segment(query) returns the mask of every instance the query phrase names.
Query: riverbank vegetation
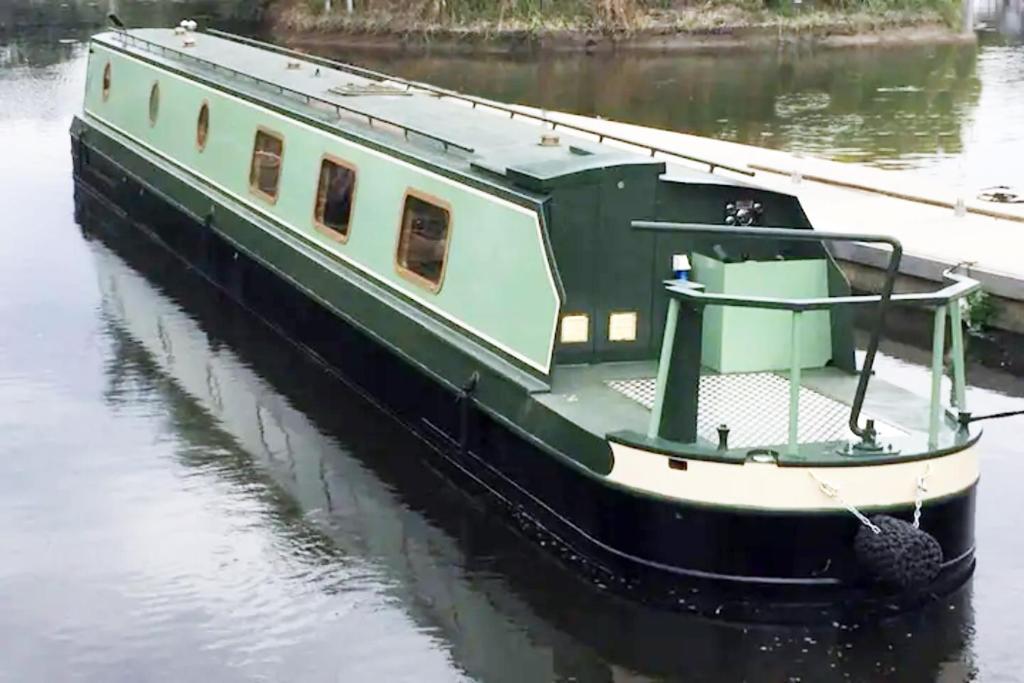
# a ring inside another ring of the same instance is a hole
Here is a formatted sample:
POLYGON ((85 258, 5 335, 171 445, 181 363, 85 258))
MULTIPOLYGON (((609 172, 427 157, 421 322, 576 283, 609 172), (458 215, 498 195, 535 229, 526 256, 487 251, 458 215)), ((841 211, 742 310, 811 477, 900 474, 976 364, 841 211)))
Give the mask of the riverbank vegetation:
POLYGON ((681 33, 712 34, 745 30, 814 31, 854 34, 898 27, 937 26, 958 29, 961 0, 706 0, 702 2, 687 0, 350 0, 278 0, 273 10, 275 26, 295 33, 346 33, 422 34, 459 32, 482 37, 495 34, 521 33, 538 35, 580 32, 594 33, 653 34, 681 33))

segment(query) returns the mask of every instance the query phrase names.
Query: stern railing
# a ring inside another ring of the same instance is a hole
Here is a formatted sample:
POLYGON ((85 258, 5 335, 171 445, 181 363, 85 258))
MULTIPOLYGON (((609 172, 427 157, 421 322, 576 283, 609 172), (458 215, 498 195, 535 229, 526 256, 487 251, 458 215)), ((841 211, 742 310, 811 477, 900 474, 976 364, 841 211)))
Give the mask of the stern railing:
POLYGON ((965 360, 960 301, 980 287, 980 283, 951 269, 942 274, 949 284, 938 291, 894 294, 893 290, 902 254, 902 245, 895 238, 879 235, 824 232, 814 230, 767 227, 749 228, 666 222, 634 221, 633 227, 640 230, 681 233, 695 238, 752 239, 810 242, 861 242, 887 244, 892 249, 881 294, 819 297, 800 299, 709 293, 698 283, 682 280, 667 281, 666 290, 670 297, 648 437, 688 442, 696 442, 696 413, 699 396, 700 357, 694 350, 700 348, 703 309, 709 306, 737 307, 786 311, 790 312, 789 411, 787 453, 794 456, 799 452, 798 429, 802 363, 799 330, 803 312, 827 310, 845 306, 877 306, 848 421, 849 430, 862 440, 854 448, 869 452, 880 450, 872 420, 859 424, 863 407, 889 308, 894 304, 931 308, 933 315, 928 441, 930 449, 938 445, 943 408, 941 394, 947 313, 950 325, 953 402, 960 414, 966 414, 965 360), (684 305, 690 316, 682 315, 684 305))

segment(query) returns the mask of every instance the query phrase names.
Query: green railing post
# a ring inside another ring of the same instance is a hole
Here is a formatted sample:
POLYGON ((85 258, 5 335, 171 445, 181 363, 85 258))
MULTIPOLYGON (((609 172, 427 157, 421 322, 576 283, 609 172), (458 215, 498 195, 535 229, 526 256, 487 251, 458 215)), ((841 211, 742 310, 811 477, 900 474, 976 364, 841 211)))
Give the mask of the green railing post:
POLYGON ((655 398, 648 429, 648 436, 655 439, 660 432, 665 393, 678 322, 680 302, 677 298, 671 297, 669 302, 655 387, 655 398))
POLYGON ((953 372, 953 396, 956 408, 962 412, 967 412, 964 345, 960 304, 960 299, 953 299, 948 303, 950 321, 952 366, 953 372))
POLYGON ((799 450, 798 436, 799 414, 799 402, 801 378, 801 340, 800 329, 801 311, 792 311, 791 316, 791 348, 790 371, 789 414, 788 437, 788 455, 797 455, 799 450))
POLYGON ((943 305, 935 307, 932 345, 931 386, 931 395, 929 407, 929 423, 928 442, 930 448, 935 448, 938 444, 938 432, 942 410, 941 393, 941 382, 943 375, 943 355, 945 343, 945 323, 947 306, 943 305))

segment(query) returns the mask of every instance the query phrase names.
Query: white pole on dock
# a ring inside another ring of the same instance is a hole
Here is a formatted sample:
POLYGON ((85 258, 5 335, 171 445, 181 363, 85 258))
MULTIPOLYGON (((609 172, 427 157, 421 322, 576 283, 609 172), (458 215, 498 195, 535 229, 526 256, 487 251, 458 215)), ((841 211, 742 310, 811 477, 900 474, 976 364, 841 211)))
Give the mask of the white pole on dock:
POLYGON ((964 33, 969 33, 974 31, 975 4, 976 0, 962 0, 962 29, 964 33))

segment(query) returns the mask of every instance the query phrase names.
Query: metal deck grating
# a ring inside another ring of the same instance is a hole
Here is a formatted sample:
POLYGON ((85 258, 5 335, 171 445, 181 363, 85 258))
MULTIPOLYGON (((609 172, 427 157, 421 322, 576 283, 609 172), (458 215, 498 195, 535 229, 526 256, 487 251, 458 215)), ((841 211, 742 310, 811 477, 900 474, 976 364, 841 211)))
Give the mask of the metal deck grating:
MULTIPOLYGON (((790 384, 787 378, 774 373, 763 372, 700 376, 697 434, 712 442, 717 442, 717 426, 727 424, 730 428, 729 443, 731 447, 765 446, 786 443, 788 439, 789 399, 790 384)), ((799 414, 798 437, 800 443, 810 443, 843 440, 851 436, 847 426, 850 407, 802 385, 799 392, 799 414)), ((655 378, 607 381, 608 386, 649 409, 653 408, 655 397, 655 378)))

